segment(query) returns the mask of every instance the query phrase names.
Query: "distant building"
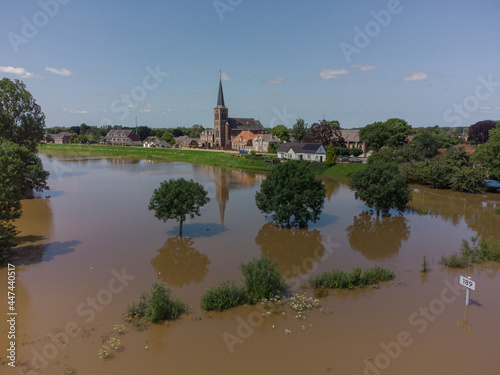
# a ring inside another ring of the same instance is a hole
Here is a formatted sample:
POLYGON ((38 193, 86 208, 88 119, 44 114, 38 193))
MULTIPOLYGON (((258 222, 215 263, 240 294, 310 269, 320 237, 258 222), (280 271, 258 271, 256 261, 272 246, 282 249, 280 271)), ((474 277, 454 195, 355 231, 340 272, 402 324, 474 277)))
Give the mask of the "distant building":
POLYGON ((51 136, 54 141, 55 144, 65 144, 69 143, 69 141, 72 135, 77 133, 61 132, 60 133, 52 135, 51 136))
POLYGON ((437 150, 439 154, 443 154, 447 151, 450 150, 456 152, 461 148, 463 148, 465 152, 469 155, 473 154, 476 150, 472 148, 467 144, 457 144, 459 145, 454 145, 448 148, 440 148, 437 150))
POLYGON ((355 129, 341 129, 341 134, 344 140, 342 147, 349 148, 358 148, 362 149, 365 154, 366 152, 366 144, 365 142, 360 140, 359 134, 359 130, 355 129))
POLYGON ((214 135, 214 129, 206 129, 201 133, 200 138, 201 147, 206 148, 211 148, 213 147, 215 142, 214 135))
POLYGON ((148 136, 143 142, 143 146, 146 147, 170 148, 171 146, 169 143, 155 136, 148 136))
POLYGON ((278 158, 282 159, 295 160, 302 160, 324 162, 326 157, 326 151, 322 144, 316 143, 296 143, 288 142, 283 144, 278 148, 277 152, 278 158))
POLYGON ((281 144, 281 143, 280 139, 273 135, 269 134, 265 134, 261 135, 256 135, 252 142, 253 142, 253 150, 257 152, 268 152, 268 148, 270 143, 273 143, 277 145, 281 144))
POLYGON ((200 138, 192 138, 188 136, 180 136, 178 137, 174 137, 175 141, 177 147, 182 147, 186 148, 199 147, 200 138))
POLYGON ((228 118, 228 108, 225 106, 222 85, 222 81, 220 79, 217 105, 214 109, 214 146, 226 149, 232 149, 232 142, 234 138, 244 131, 248 131, 254 134, 265 134, 265 130, 263 126, 259 121, 252 118, 228 118))
POLYGON ((256 136, 257 135, 247 130, 246 130, 244 131, 243 131, 233 138, 231 143, 232 145, 232 149, 235 150, 245 150, 249 151, 253 150, 253 145, 252 141, 256 136))
POLYGON ((140 137, 136 134, 134 130, 130 129, 125 129, 119 130, 115 129, 108 132, 105 137, 105 143, 109 145, 120 146, 141 146, 142 144, 140 137))

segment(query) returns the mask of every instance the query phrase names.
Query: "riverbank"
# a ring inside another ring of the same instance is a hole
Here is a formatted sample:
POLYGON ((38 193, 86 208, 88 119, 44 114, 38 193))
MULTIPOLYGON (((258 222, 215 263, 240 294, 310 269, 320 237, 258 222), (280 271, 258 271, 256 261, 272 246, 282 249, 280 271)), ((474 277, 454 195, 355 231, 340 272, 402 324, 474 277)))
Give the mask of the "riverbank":
MULTIPOLYGON (((175 162, 182 162, 232 168, 262 170, 267 171, 271 170, 271 164, 260 161, 246 159, 244 155, 229 151, 198 150, 196 149, 177 149, 111 146, 68 144, 42 144, 39 148, 39 153, 67 156, 84 157, 107 157, 133 159, 142 159, 158 161, 175 162)), ((334 166, 329 168, 321 174, 327 177, 348 177, 354 172, 365 167, 365 164, 349 163, 339 163, 334 166)))

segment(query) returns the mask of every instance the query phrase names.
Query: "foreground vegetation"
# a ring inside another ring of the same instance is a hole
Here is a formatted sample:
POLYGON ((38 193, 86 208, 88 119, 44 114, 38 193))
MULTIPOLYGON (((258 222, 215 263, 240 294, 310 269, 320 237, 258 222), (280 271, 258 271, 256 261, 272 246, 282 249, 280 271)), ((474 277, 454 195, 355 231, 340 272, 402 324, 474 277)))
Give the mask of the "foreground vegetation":
POLYGON ((163 320, 171 320, 175 319, 180 315, 188 311, 188 306, 180 300, 171 298, 170 293, 170 289, 163 284, 159 283, 154 283, 150 293, 145 292, 141 296, 138 303, 134 303, 128 307, 127 313, 124 319, 130 322, 134 322, 139 325, 143 319, 154 323, 163 320))
POLYGON ((460 251, 452 254, 448 257, 444 256, 441 259, 441 263, 452 268, 465 268, 475 263, 486 261, 500 262, 500 243, 490 240, 484 238, 478 241, 478 237, 472 237, 470 245, 468 241, 464 240, 462 242, 460 251))
POLYGON ((313 277, 309 280, 310 286, 315 289, 326 288, 351 289, 357 286, 361 287, 375 284, 380 282, 393 280, 395 276, 394 272, 379 266, 372 268, 366 269, 363 274, 361 269, 357 265, 351 273, 340 270, 327 271, 313 277))

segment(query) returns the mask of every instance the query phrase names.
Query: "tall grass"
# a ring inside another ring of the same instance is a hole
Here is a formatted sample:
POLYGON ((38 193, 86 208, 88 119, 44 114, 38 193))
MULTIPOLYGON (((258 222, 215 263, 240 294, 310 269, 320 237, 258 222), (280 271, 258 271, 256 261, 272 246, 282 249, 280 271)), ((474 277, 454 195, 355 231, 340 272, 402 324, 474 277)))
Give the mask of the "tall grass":
POLYGON ((204 293, 201 298, 201 307, 208 311, 222 311, 242 304, 246 302, 246 291, 244 287, 240 285, 236 285, 233 281, 224 281, 218 285, 208 289, 204 293))
POLYGON ((311 286, 316 289, 323 287, 330 288, 347 289, 351 289, 357 286, 373 285, 379 282, 392 280, 395 276, 394 272, 379 266, 373 268, 367 269, 362 273, 361 269, 357 265, 352 272, 347 272, 340 270, 327 271, 310 278, 309 282, 311 286))
POLYGON ((248 301, 253 304, 263 299, 268 299, 277 295, 280 295, 286 288, 285 280, 279 274, 276 264, 264 257, 254 259, 247 263, 242 263, 240 267, 244 278, 244 282, 248 296, 248 301))

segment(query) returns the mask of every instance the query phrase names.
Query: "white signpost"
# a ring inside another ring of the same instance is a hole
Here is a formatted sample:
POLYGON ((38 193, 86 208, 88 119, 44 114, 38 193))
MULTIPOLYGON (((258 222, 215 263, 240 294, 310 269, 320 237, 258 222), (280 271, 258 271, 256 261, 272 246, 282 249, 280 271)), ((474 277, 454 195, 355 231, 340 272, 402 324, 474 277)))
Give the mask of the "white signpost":
POLYGON ((469 304, 469 293, 471 289, 474 290, 475 290, 475 282, 470 279, 470 277, 468 277, 460 276, 459 284, 464 286, 467 288, 466 291, 466 298, 465 305, 468 306, 469 304))

